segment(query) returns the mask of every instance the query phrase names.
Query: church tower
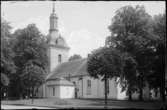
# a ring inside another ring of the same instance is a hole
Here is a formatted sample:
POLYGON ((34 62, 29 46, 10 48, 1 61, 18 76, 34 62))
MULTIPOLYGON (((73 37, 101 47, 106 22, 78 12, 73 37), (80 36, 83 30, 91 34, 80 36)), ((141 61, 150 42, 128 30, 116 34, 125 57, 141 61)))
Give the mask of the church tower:
POLYGON ((53 2, 53 8, 52 12, 50 16, 50 26, 48 38, 48 47, 49 63, 49 73, 50 73, 55 69, 57 65, 63 62, 64 62, 68 61, 68 57, 69 49, 70 49, 66 43, 65 39, 59 34, 58 25, 58 18, 55 12, 55 5, 53 2))

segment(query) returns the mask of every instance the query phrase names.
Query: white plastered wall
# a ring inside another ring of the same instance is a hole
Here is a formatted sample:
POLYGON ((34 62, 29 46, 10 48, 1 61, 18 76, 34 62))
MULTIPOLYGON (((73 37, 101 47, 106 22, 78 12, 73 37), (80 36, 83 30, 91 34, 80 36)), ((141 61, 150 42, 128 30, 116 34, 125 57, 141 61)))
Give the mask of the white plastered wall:
POLYGON ((68 56, 69 58, 68 54, 68 50, 54 47, 50 47, 50 68, 52 72, 54 68, 55 69, 58 64, 59 64, 58 60, 58 56, 60 53, 62 58, 60 59, 62 59, 61 62, 62 63, 63 62, 67 62, 68 60, 68 56))
POLYGON ((74 98, 74 86, 60 86, 60 97, 61 99, 68 98, 74 98))
MULTIPOLYGON (((104 98, 104 82, 99 79, 95 79, 89 76, 83 76, 82 78, 84 79, 80 80, 79 81, 79 77, 77 77, 71 78, 71 82, 76 82, 76 87, 79 89, 78 94, 78 98, 104 98), (87 94, 87 80, 91 80, 91 94, 87 94)), ((110 91, 108 95, 109 98, 116 99, 117 97, 117 85, 115 83, 114 79, 113 79, 109 81, 110 85, 109 86, 110 91)))

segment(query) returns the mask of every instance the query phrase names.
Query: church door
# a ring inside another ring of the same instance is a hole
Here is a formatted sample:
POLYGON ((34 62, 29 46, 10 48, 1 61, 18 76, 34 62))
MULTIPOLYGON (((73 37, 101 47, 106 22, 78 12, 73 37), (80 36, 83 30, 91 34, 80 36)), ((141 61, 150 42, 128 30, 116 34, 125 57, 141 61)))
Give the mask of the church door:
POLYGON ((74 97, 77 98, 78 98, 78 90, 76 84, 76 82, 73 82, 74 86, 75 86, 74 93, 74 97))
POLYGON ((78 94, 77 87, 75 87, 75 98, 78 98, 78 94))

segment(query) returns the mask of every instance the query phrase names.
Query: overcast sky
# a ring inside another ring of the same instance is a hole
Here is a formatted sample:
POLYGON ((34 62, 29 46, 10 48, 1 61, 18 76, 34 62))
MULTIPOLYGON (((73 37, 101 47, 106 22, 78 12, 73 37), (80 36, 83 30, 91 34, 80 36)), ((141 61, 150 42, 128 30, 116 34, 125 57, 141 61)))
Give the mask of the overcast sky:
MULTIPOLYGON (((143 1, 145 2, 140 1, 136 2, 118 1, 112 1, 108 2, 102 1, 91 2, 75 1, 56 1, 55 4, 55 8, 58 18, 58 25, 60 32, 65 39, 70 48, 70 56, 74 54, 79 54, 83 57, 86 57, 88 53, 90 53, 92 50, 104 45, 104 43, 106 36, 110 35, 110 33, 107 27, 111 24, 111 20, 114 15, 115 15, 115 11, 122 7, 122 6, 131 5, 133 6, 138 5, 144 5, 147 12, 152 16, 157 14, 164 13, 165 11, 165 1, 143 1)), ((14 2, 9 1, 7 2, 1 2, 1 16, 2 16, 10 23, 13 28, 12 32, 13 31, 19 28, 23 28, 27 26, 27 25, 31 23, 35 23, 39 29, 44 35, 48 35, 49 25, 49 18, 50 14, 52 11, 52 2, 50 1, 28 1, 22 2, 24 1, 14 2)))

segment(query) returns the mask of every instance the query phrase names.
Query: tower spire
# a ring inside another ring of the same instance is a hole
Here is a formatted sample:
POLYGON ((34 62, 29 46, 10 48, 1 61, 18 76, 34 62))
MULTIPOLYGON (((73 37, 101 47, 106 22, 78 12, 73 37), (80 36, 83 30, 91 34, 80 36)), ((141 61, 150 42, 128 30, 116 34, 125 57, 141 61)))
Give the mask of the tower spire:
POLYGON ((50 17, 50 31, 54 31, 57 30, 55 31, 59 30, 57 28, 57 20, 58 18, 55 12, 55 2, 53 0, 52 5, 52 11, 50 17))
POLYGON ((53 0, 53 13, 55 13, 55 2, 53 0))

